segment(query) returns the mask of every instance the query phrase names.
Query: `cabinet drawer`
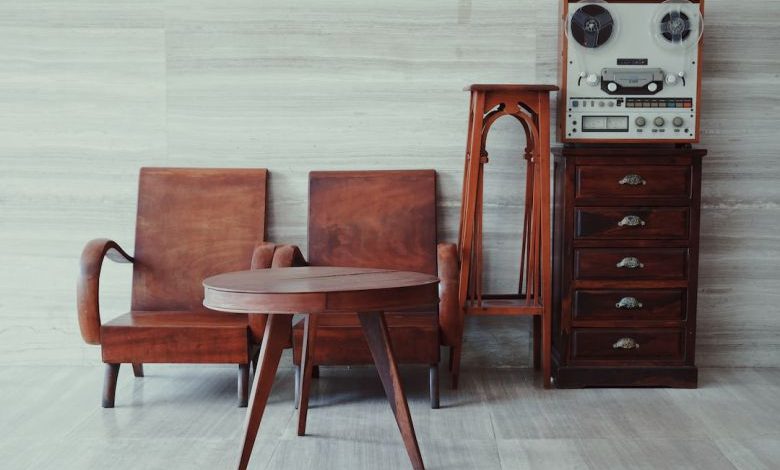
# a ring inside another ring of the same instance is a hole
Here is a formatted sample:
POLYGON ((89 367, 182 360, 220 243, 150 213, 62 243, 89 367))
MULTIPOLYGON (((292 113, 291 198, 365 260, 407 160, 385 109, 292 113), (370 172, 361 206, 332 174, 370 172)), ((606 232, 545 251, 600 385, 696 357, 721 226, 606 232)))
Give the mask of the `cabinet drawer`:
POLYGON ((577 239, 688 239, 689 207, 665 207, 653 208, 631 207, 581 207, 575 209, 575 230, 577 239))
POLYGON ((615 321, 668 321, 673 320, 680 321, 684 319, 686 300, 686 289, 618 289, 616 290, 577 290, 574 294, 574 300, 572 308, 574 321, 604 320, 615 321))
POLYGON ((684 344, 683 331, 679 329, 578 329, 574 328, 572 336, 572 360, 626 361, 636 360, 669 361, 678 361, 683 359, 684 353, 684 344))
POLYGON ((662 166, 618 166, 582 165, 576 167, 576 198, 583 198, 615 197, 622 198, 650 197, 655 198, 691 198, 691 167, 666 165, 662 166))
POLYGON ((687 275, 688 248, 603 248, 582 248, 575 249, 574 266, 574 278, 578 280, 599 279, 685 279, 687 275))

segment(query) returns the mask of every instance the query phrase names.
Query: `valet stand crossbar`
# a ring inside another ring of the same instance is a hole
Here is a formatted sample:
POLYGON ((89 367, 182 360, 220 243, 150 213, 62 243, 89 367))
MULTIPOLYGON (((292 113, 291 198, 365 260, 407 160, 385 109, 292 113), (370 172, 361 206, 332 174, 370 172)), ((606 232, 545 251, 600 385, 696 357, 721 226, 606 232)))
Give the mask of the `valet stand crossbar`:
MULTIPOLYGON (((549 92, 559 89, 552 85, 480 85, 470 85, 466 90, 471 92, 469 123, 463 185, 459 238, 460 280, 459 301, 464 315, 533 315, 534 368, 542 370, 544 388, 551 387, 551 300, 552 295, 550 185, 550 141, 549 92), (517 294, 487 294, 483 292, 482 278, 483 268, 483 200, 484 166, 489 162, 486 147, 487 135, 494 122, 504 116, 511 116, 518 120, 525 132, 526 146, 524 153, 526 164, 525 204, 520 260, 520 275, 517 294)), ((450 359, 453 387, 457 387, 463 336, 461 331, 459 342, 452 350, 450 359)))

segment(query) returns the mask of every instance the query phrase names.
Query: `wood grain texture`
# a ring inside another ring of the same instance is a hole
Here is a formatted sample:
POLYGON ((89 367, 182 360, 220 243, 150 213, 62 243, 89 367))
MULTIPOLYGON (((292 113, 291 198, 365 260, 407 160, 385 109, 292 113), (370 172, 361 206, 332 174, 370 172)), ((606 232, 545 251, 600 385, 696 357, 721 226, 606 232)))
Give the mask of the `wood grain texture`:
POLYGON ((390 341, 387 325, 382 312, 360 312, 358 315, 384 389, 394 415, 408 455, 415 470, 424 470, 424 466, 407 401, 403 388, 398 368, 390 341))
MULTIPOLYGON (((456 240, 469 97, 461 89, 470 83, 557 83, 558 2, 547 0, 317 1, 271 4, 246 0, 227 3, 214 0, 143 0, 127 3, 96 0, 73 0, 66 5, 44 0, 5 2, 0 23, 0 165, 0 264, 15 267, 0 271, 0 364, 97 364, 99 352, 82 343, 74 320, 73 285, 79 251, 91 236, 108 236, 127 248, 133 246, 137 170, 143 165, 269 167, 269 238, 298 244, 305 252, 307 174, 310 170, 432 168, 438 170, 439 240, 456 240), (30 289, 43 272, 49 285, 45 295, 30 289)), ((710 151, 704 165, 697 363, 703 365, 780 365, 778 286, 780 282, 780 155, 776 150, 780 97, 773 92, 780 69, 775 19, 780 13, 780 3, 773 0, 742 1, 735 16, 733 0, 706 1, 703 59, 701 146, 710 151)), ((491 158, 485 191, 486 285, 496 292, 515 289, 520 248, 513 243, 522 225, 522 201, 504 198, 505 186, 524 179, 517 150, 523 143, 517 123, 498 120, 488 142, 491 158)), ((506 344, 526 343, 527 322, 480 322, 463 355, 492 364, 520 364, 517 349, 492 345, 491 336, 506 337, 506 344)), ((104 321, 127 309, 131 274, 126 266, 105 263, 102 282, 104 321)))
MULTIPOLYGON (((258 373, 252 386, 241 454, 238 466, 239 470, 247 468, 263 414, 272 387, 283 349, 288 342, 293 314, 303 312, 314 317, 306 320, 306 343, 310 342, 316 334, 316 324, 320 315, 331 313, 357 312, 376 367, 381 379, 414 470, 425 470, 400 379, 397 363, 393 354, 384 312, 397 309, 413 311, 419 307, 438 303, 436 288, 439 281, 435 276, 412 272, 357 268, 323 267, 290 267, 282 269, 256 270, 228 273, 210 277, 203 281, 206 297, 204 304, 216 310, 232 311, 236 305, 243 306, 248 295, 256 297, 240 311, 259 312, 270 312, 260 351, 258 373), (311 303, 309 297, 312 293, 323 297, 320 309, 310 309, 311 303), (209 292, 217 290, 223 295, 217 299, 209 297, 209 292), (424 288, 423 295, 411 290, 415 285, 424 288), (231 300, 231 296, 242 296, 238 301, 231 300), (335 296, 338 300, 334 303, 329 299, 335 296)), ((298 436, 304 435, 308 406, 308 399, 312 376, 312 360, 315 350, 306 352, 303 374, 296 382, 303 382, 300 390, 298 436)))

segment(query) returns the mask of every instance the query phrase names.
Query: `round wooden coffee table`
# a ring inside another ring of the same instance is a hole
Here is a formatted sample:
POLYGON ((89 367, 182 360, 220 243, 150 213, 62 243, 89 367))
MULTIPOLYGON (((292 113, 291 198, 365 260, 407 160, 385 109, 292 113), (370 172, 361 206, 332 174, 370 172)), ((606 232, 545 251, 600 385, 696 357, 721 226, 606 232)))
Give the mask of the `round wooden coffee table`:
MULTIPOLYGON (((272 386, 282 351, 289 340, 293 314, 308 314, 304 345, 303 374, 311 375, 311 360, 315 344, 311 341, 319 315, 338 313, 357 312, 362 327, 413 467, 420 470, 424 467, 391 345, 383 312, 434 306, 438 303, 438 279, 434 276, 413 272, 360 268, 322 267, 290 267, 226 273, 207 278, 203 283, 205 291, 204 306, 212 310, 256 314, 269 314, 264 335, 247 411, 243 446, 238 468, 246 469, 262 417, 272 386)), ((304 434, 307 409, 302 399, 299 409, 299 435, 304 434)), ((308 390, 301 390, 300 396, 308 396, 308 390)), ((308 389, 308 381, 303 380, 303 387, 308 389)))

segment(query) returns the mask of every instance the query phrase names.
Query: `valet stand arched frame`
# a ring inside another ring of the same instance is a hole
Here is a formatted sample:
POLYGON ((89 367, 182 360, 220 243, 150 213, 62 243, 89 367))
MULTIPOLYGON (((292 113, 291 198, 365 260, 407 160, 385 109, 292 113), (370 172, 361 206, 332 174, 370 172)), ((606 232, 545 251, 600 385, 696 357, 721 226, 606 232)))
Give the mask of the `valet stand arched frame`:
MULTIPOLYGON (((550 179, 550 118, 549 92, 559 89, 552 85, 491 85, 477 84, 466 88, 471 92, 469 126, 464 173, 459 237, 460 281, 459 302, 464 315, 533 315, 534 368, 542 370, 544 388, 551 387, 551 318, 552 287, 550 179), (520 272, 517 294, 487 294, 483 292, 483 199, 484 167, 489 161, 486 146, 487 136, 492 125, 502 116, 511 116, 518 120, 525 132, 526 142, 524 157, 526 165, 525 210, 521 243, 520 272)), ((453 387, 457 387, 463 338, 462 329, 450 352, 450 369, 452 373, 453 387)))

